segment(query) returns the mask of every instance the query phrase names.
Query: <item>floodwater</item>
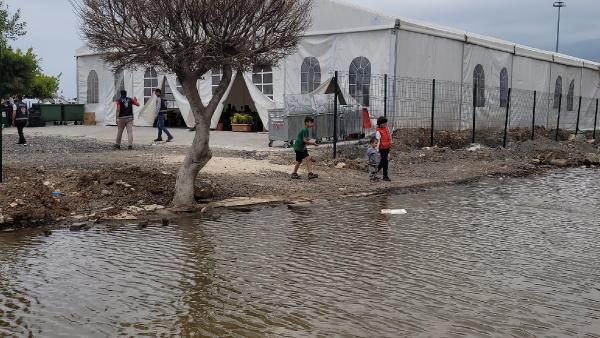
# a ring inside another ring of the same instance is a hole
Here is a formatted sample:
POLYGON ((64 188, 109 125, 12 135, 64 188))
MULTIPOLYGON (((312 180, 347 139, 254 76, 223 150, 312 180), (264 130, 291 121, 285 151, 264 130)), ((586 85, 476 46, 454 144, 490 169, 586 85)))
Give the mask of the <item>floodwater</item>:
POLYGON ((0 233, 0 336, 81 337, 145 336, 202 336, 295 337, 299 336, 426 337, 600 337, 600 171, 577 169, 540 177, 509 180, 491 179, 471 185, 439 188, 420 193, 341 201, 307 207, 272 207, 228 213, 212 220, 185 220, 167 227, 103 226, 84 232, 55 231, 49 238, 38 232, 0 233), (408 215, 381 216, 380 209, 406 208, 408 215))

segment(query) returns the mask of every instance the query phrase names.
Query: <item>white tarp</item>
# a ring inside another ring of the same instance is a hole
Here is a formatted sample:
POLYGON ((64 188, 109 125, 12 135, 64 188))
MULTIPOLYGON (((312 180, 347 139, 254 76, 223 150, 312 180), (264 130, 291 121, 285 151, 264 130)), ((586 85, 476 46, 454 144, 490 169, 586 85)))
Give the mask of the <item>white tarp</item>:
POLYGON ((398 31, 397 36, 398 41, 397 44, 396 72, 397 76, 402 77, 432 79, 458 82, 462 79, 461 69, 463 44, 459 41, 442 38, 408 31, 398 31))
POLYGON ((96 116, 96 120, 106 125, 115 125, 115 108, 114 99, 115 95, 114 74, 111 68, 103 62, 98 55, 82 56, 77 58, 78 76, 78 102, 85 104, 85 110, 88 112, 94 112, 96 116), (98 77, 98 103, 89 103, 87 95, 88 85, 88 77, 92 71, 95 71, 98 77))
MULTIPOLYGON (((143 104, 143 98, 137 100, 140 101, 141 99, 140 105, 144 104, 137 112, 134 112, 134 124, 137 126, 153 126, 154 121, 157 116, 156 106, 157 98, 153 91, 151 96, 147 102, 143 104)), ((162 88, 166 79, 162 75, 159 79, 159 84, 158 88, 162 88)))

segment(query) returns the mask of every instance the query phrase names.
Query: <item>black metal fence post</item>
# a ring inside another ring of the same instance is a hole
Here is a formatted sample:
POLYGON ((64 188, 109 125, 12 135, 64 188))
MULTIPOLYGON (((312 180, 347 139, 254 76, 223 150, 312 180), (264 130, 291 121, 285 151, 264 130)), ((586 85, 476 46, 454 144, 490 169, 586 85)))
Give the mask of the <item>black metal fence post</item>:
POLYGON ((560 125, 560 119, 562 103, 562 94, 560 94, 559 97, 558 113, 557 120, 556 133, 555 137, 555 141, 558 141, 560 125))
POLYGON ((582 96, 580 96, 579 99, 579 103, 577 116, 576 125, 576 130, 575 135, 576 137, 579 133, 580 117, 581 110, 582 96))
POLYGON ((475 132, 476 124, 476 120, 477 94, 478 93, 477 82, 474 86, 473 95, 473 108, 472 127, 472 142, 470 143, 475 143, 476 137, 475 132))
POLYGON ((3 163, 2 159, 3 155, 3 138, 4 118, 4 114, 7 114, 3 110, 0 114, 0 183, 3 183, 3 163))
POLYGON ((437 80, 433 79, 432 84, 432 98, 431 119, 431 135, 430 146, 433 147, 434 145, 434 137, 435 117, 435 111, 436 91, 436 81, 437 80))
POLYGON ((333 127, 334 131, 333 142, 333 158, 336 159, 337 155, 338 130, 338 71, 335 71, 334 80, 334 117, 333 115, 334 120, 333 127))
POLYGON ((597 125, 598 109, 599 99, 597 99, 596 102, 595 116, 594 121, 593 138, 594 139, 596 139, 596 129, 597 125))
POLYGON ((384 116, 385 117, 387 117, 388 96, 388 76, 386 73, 384 76, 384 116))
POLYGON ((508 88, 508 95, 507 99, 506 110, 505 125, 504 130, 503 147, 506 148, 507 144, 508 129, 509 121, 509 117, 511 98, 511 94, 512 88, 508 88))
POLYGON ((532 124, 531 140, 533 141, 534 140, 535 132, 536 114, 537 95, 537 91, 534 91, 533 111, 532 124))

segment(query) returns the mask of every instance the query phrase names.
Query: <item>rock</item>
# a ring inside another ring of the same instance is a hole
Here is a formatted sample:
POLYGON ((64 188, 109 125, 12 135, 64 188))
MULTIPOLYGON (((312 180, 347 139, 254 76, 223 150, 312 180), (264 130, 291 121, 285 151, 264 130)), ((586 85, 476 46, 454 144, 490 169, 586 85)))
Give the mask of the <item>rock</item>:
POLYGON ((466 150, 470 152, 472 152, 482 149, 482 146, 479 144, 471 144, 466 150))
POLYGON ((600 163, 600 154, 591 153, 587 153, 589 154, 586 154, 584 160, 584 164, 589 165, 599 165, 600 163))
POLYGON ((595 139, 592 139, 585 141, 589 144, 593 144, 597 141, 595 139))
POLYGON ((568 138, 568 141, 572 141, 576 140, 577 136, 578 135, 572 134, 570 134, 568 138))
POLYGON ((207 212, 208 210, 208 208, 207 207, 203 207, 201 210, 202 215, 203 214, 207 212))
POLYGON ((568 161, 565 159, 552 159, 549 164, 560 167, 564 167, 568 166, 568 161))
POLYGON ((125 210, 135 213, 140 212, 145 210, 145 209, 140 207, 134 206, 130 206, 126 208, 125 209, 125 210))
POLYGON ((69 228, 70 231, 75 232, 81 231, 86 225, 86 223, 82 222, 78 223, 73 223, 69 228))
POLYGON ((531 162, 533 164, 541 164, 541 160, 536 158, 537 159, 532 159, 531 162))
POLYGON ((112 192, 108 190, 102 190, 101 193, 103 196, 108 196, 112 195, 112 192))
POLYGON ((23 200, 21 199, 15 199, 15 203, 17 203, 19 205, 23 205, 25 204, 23 200))
POLYGON ((11 202, 9 206, 12 208, 16 208, 18 205, 19 204, 15 202, 11 202))
POLYGON ((346 166, 347 165, 343 162, 341 162, 335 165, 337 166, 334 166, 338 169, 344 169, 346 166))
POLYGON ((51 184, 51 182, 50 181, 46 181, 42 184, 45 186, 50 186, 51 184))
POLYGON ((37 166, 36 171, 39 173, 44 173, 46 172, 46 168, 43 165, 38 167, 37 166))
POLYGON ((432 147, 425 147, 423 148, 422 149, 422 150, 427 151, 431 151, 432 149, 432 147))
POLYGON ((170 222, 168 219, 162 219, 162 226, 168 226, 170 222))
POLYGON ((45 237, 49 237, 52 233, 52 231, 50 230, 44 230, 43 233, 45 237))

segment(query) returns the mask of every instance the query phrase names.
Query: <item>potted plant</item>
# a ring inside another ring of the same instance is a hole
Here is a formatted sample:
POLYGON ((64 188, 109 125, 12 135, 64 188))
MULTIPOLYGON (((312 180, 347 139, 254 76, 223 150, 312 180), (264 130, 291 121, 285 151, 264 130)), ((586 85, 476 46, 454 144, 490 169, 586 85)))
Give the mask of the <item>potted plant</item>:
POLYGON ((231 118, 232 130, 234 132, 251 132, 252 130, 253 125, 253 121, 252 117, 246 114, 237 113, 231 118))

